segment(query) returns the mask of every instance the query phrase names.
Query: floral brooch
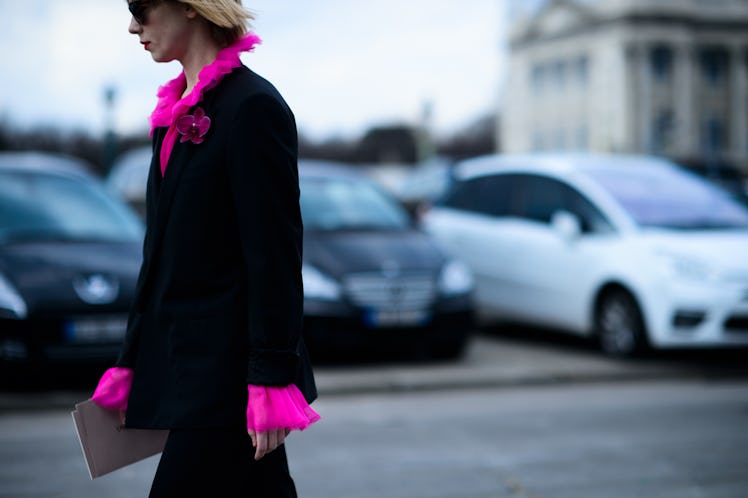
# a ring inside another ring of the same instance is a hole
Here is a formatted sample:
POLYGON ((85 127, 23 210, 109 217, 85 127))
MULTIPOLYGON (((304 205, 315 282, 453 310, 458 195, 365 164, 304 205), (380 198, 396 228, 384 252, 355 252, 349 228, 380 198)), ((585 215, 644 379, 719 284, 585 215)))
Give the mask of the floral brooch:
POLYGON ((205 111, 201 107, 197 107, 192 115, 185 115, 177 119, 176 124, 176 130, 182 135, 179 142, 183 143, 189 141, 195 144, 199 144, 203 142, 205 136, 211 125, 211 119, 205 115, 205 111))

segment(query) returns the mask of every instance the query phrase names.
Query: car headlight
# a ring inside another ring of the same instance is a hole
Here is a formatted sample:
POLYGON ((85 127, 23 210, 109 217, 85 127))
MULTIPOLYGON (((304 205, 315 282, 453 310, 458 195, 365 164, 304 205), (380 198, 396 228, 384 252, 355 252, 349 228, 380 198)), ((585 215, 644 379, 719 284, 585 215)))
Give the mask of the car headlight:
POLYGON ((661 263, 661 267, 666 276, 676 278, 700 281, 709 281, 714 279, 716 275, 712 268, 705 262, 699 259, 679 254, 667 252, 658 252, 657 255, 661 263))
POLYGON ((0 273, 0 313, 7 309, 10 313, 11 317, 18 319, 22 319, 26 318, 28 312, 26 303, 12 284, 0 273))
POLYGON ((474 285, 474 281, 472 273, 464 263, 456 260, 451 260, 443 267, 439 275, 438 286, 442 294, 449 295, 465 294, 473 290, 474 285))
POLYGON ((332 278, 326 275, 311 265, 305 264, 302 267, 302 275, 304 290, 304 297, 310 299, 331 300, 336 300, 340 298, 342 291, 339 283, 332 278))

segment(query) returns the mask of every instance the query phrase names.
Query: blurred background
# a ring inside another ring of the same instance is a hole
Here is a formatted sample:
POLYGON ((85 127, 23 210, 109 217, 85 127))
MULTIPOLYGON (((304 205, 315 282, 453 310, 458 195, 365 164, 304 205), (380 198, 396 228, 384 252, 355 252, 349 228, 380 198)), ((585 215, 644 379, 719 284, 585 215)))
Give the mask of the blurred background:
MULTIPOLYGON (((493 152, 572 150, 651 153, 674 158, 695 169, 737 183, 745 176, 747 166, 746 95, 745 2, 721 0, 706 2, 669 0, 483 1, 461 4, 454 1, 363 4, 356 6, 325 0, 311 6, 299 1, 274 2, 258 0, 250 7, 258 14, 254 29, 265 42, 243 59, 250 67, 274 81, 298 116, 302 157, 339 160, 359 164, 415 165, 436 157, 453 160, 493 152)), ((0 105, 0 150, 34 149, 63 151, 85 159, 100 176, 108 173, 118 155, 147 142, 147 118, 154 105, 156 88, 179 73, 177 63, 155 64, 127 30, 129 18, 120 1, 79 0, 73 8, 50 0, 3 1, 1 40, 7 54, 0 63, 4 77, 0 105)))
MULTIPOLYGON (((356 5, 330 0, 316 2, 259 0, 250 4, 257 17, 254 28, 264 41, 253 53, 242 56, 246 64, 275 83, 297 116, 305 156, 325 156, 371 162, 383 160, 412 163, 433 152, 422 135, 414 145, 416 131, 432 131, 443 143, 455 141, 472 126, 487 127, 484 150, 493 149, 493 128, 506 54, 507 6, 499 1, 481 1, 463 5, 453 1, 430 2, 418 0, 404 5, 393 1, 356 5), (377 143, 385 133, 400 145, 388 151, 377 143)), ((179 73, 178 63, 156 65, 128 31, 129 17, 125 5, 118 1, 78 0, 74 9, 51 0, 3 1, 2 42, 8 54, 0 63, 4 76, 0 114, 3 148, 58 147, 84 157, 104 174, 114 157, 136 144, 147 142, 147 119, 156 101, 156 89, 179 73)))

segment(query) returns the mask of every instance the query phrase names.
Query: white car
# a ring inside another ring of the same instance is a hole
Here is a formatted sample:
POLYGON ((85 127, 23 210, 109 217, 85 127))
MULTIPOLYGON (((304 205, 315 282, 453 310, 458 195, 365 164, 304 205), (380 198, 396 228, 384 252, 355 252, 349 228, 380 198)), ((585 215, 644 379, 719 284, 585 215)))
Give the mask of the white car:
POLYGON ((632 355, 646 348, 748 346, 748 209, 723 190, 667 160, 645 156, 558 154, 542 154, 486 156, 465 161, 456 166, 456 185, 420 219, 425 230, 434 236, 449 254, 465 262, 475 275, 478 318, 482 321, 497 320, 541 326, 598 338, 603 351, 615 355, 632 355))

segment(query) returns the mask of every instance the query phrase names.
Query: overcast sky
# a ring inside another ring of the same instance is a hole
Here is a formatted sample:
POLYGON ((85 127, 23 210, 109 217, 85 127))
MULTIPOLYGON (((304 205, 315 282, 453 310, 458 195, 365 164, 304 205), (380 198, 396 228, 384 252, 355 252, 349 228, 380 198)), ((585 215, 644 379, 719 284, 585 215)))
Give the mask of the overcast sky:
MULTIPOLYGON (((301 131, 313 139, 356 136, 372 125, 418 121, 426 102, 433 105, 432 124, 437 133, 448 133, 497 108, 504 79, 508 0, 379 0, 373 3, 360 0, 243 0, 258 16, 253 28, 264 42, 242 60, 276 85, 294 110, 301 131)), ((0 119, 24 127, 43 124, 100 132, 105 124, 103 89, 110 84, 118 90, 113 122, 118 133, 132 133, 147 129, 147 118, 154 105, 157 87, 180 73, 179 63, 156 64, 127 30, 130 18, 123 0, 0 0, 0 72, 1 76, 0 119)))

